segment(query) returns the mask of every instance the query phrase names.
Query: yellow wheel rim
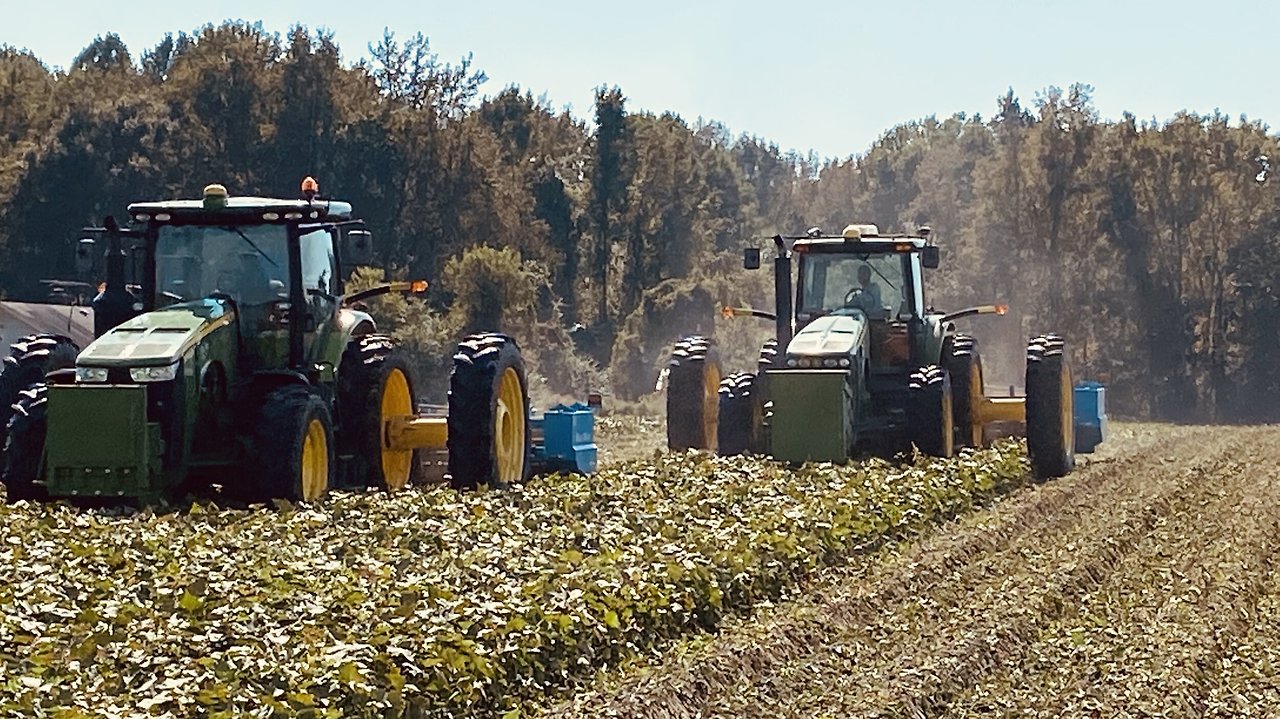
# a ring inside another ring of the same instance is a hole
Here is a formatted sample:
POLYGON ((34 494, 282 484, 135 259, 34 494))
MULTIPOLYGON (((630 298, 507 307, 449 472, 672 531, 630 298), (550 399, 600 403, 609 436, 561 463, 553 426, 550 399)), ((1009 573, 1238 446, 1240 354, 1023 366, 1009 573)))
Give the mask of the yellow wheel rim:
POLYGON ((407 486, 411 475, 413 456, 413 450, 391 450, 385 430, 391 418, 414 415, 413 401, 407 378, 401 369, 392 369, 383 386, 381 401, 381 420, 380 425, 384 430, 381 440, 381 466, 386 488, 393 491, 402 489, 407 486))
POLYGON ((320 499, 327 492, 329 481, 329 462, 328 441, 324 425, 319 418, 313 418, 308 425, 302 448, 301 469, 301 499, 305 501, 314 501, 320 499))
POLYGON ((968 441, 972 447, 983 447, 984 434, 983 426, 979 419, 979 409, 985 400, 982 371, 979 363, 973 362, 970 366, 970 374, 969 389, 970 399, 969 403, 970 413, 969 421, 970 433, 968 441))
POLYGON ((526 454, 526 424, 527 414, 523 390, 518 373, 509 366, 500 377, 495 417, 494 446, 497 463, 497 481, 508 484, 520 482, 524 477, 526 454))
POLYGON ((1063 359, 1063 370, 1060 374, 1060 409, 1064 452, 1068 455, 1072 455, 1074 448, 1074 423, 1073 400, 1073 383, 1069 367, 1063 359))
POLYGON ((943 393, 942 404, 942 444, 940 452, 942 457, 951 457, 954 452, 954 428, 953 403, 951 393, 948 391, 943 393))
POLYGON ((718 439, 718 427, 719 387, 721 379, 719 367, 711 361, 706 361, 704 370, 703 387, 703 447, 709 450, 717 449, 718 439))

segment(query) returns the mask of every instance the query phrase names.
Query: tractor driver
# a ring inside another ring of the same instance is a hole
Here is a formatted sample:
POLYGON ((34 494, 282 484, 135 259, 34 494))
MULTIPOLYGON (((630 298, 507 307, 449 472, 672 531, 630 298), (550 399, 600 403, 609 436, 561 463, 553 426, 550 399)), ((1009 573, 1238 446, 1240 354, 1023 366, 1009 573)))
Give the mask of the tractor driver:
POLYGON ((217 276, 217 290, 231 295, 243 304, 262 304, 278 298, 279 290, 272 282, 255 253, 245 252, 223 258, 217 276))
POLYGON ((850 290, 846 298, 846 306, 860 309, 869 314, 883 311, 883 303, 880 285, 872 280, 872 269, 869 265, 864 263, 858 267, 857 273, 859 285, 850 290))

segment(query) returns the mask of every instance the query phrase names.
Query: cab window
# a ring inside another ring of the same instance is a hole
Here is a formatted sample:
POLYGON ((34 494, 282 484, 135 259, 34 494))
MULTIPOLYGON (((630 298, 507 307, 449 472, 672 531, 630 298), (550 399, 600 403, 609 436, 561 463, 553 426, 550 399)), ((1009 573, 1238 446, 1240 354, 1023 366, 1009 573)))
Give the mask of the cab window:
POLYGON ((300 236, 301 280, 309 311, 318 325, 330 319, 335 312, 339 293, 337 267, 332 234, 328 229, 317 229, 305 232, 300 236))

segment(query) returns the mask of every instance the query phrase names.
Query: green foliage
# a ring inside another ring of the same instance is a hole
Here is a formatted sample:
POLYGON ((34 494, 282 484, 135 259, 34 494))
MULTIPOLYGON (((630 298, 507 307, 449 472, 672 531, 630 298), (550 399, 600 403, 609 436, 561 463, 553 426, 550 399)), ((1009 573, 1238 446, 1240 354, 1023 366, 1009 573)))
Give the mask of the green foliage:
POLYGON ((470 333, 491 330, 517 334, 519 329, 529 325, 535 317, 535 304, 540 287, 546 283, 545 275, 537 268, 523 263, 519 254, 510 249, 483 246, 470 249, 446 263, 442 277, 443 290, 451 301, 450 313, 454 314, 463 333, 470 333))
POLYGON ((807 466, 793 471, 765 460, 679 455, 611 468, 592 478, 547 476, 503 492, 458 493, 445 487, 406 492, 338 494, 322 505, 232 511, 199 504, 185 512, 121 514, 49 506, 0 506, 0 642, 10 649, 1 654, 0 710, 7 713, 80 712, 97 715, 147 711, 237 716, 269 706, 275 716, 496 716, 521 708, 692 631, 715 628, 724 616, 778 597, 800 577, 886 539, 918 531, 1024 482, 1026 468, 1019 444, 1009 443, 947 462, 807 466))

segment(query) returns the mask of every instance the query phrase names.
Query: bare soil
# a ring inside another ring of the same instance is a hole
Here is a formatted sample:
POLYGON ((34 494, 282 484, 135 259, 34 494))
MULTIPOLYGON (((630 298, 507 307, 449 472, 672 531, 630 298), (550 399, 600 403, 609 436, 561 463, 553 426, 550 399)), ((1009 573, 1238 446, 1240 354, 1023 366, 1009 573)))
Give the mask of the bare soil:
POLYGON ((1275 548, 1280 537, 1280 427, 1179 427, 1160 425, 1118 425, 1108 443, 1066 478, 1016 491, 986 510, 967 515, 910 543, 895 545, 815 578, 798 598, 725 625, 718 635, 687 641, 642 666, 606 675, 598 686, 551 710, 551 716, 666 717, 849 717, 1088 716, 1280 716, 1280 585, 1275 548))

